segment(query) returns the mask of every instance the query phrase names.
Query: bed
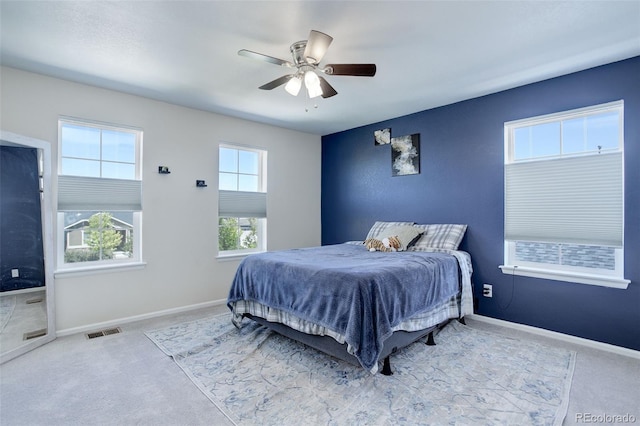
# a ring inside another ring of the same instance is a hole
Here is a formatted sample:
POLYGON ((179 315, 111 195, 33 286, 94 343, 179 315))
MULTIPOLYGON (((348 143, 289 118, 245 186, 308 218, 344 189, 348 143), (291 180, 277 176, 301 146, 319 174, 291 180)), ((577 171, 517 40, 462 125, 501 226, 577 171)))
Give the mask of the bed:
POLYGON ((416 225, 404 222, 376 222, 367 235, 367 239, 399 232, 399 227, 414 227, 419 231, 416 238, 399 251, 387 252, 367 250, 361 241, 316 247, 267 252, 248 256, 239 264, 227 300, 235 326, 241 327, 244 318, 259 322, 277 332, 344 360, 360 366, 374 374, 383 366, 382 373, 391 374, 389 357, 393 352, 426 336, 432 342, 433 332, 441 325, 454 318, 459 319, 473 312, 471 281, 471 262, 469 254, 457 249, 466 229, 465 225, 416 225), (448 239, 428 226, 449 227, 448 239))

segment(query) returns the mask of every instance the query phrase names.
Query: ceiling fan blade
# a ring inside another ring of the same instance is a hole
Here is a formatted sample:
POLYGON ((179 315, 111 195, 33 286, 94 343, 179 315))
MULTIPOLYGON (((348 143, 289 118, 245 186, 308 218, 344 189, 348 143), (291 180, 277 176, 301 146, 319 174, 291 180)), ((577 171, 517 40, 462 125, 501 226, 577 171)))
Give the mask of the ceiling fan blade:
POLYGON ((315 30, 311 30, 308 38, 304 53, 304 57, 311 63, 317 64, 321 61, 333 39, 332 37, 324 33, 315 30))
POLYGON ((320 84, 322 91, 322 97, 324 98, 328 98, 334 96, 339 93, 323 78, 324 77, 319 76, 320 84))
POLYGON ((238 55, 267 62, 277 65, 288 67, 295 67, 291 62, 287 61, 277 58, 265 55, 248 50, 244 49, 238 51, 238 55))
POLYGON ((333 75, 361 76, 373 77, 376 73, 376 64, 327 64, 324 69, 326 74, 333 75))
POLYGON ((271 90, 288 82, 294 75, 286 75, 274 80, 259 87, 259 89, 266 90, 271 90))

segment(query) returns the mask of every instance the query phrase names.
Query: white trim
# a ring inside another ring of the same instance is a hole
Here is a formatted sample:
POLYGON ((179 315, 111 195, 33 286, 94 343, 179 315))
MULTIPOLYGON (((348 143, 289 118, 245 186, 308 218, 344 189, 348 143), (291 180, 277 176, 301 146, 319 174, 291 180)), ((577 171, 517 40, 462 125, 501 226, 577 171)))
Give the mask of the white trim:
POLYGON ((556 121, 578 118, 587 115, 593 115, 617 109, 622 115, 622 109, 624 106, 624 100, 619 100, 602 104, 553 113, 510 121, 504 123, 505 127, 515 128, 520 127, 524 127, 556 121))
POLYGON ((39 292, 43 291, 42 292, 46 291, 46 284, 45 286, 33 287, 24 289, 14 290, 7 291, 0 293, 0 298, 5 297, 13 296, 21 294, 25 294, 39 292))
POLYGON ((232 149, 241 149, 258 152, 259 151, 263 151, 267 152, 268 151, 266 147, 261 146, 257 145, 252 145, 243 143, 233 142, 227 142, 221 141, 223 142, 219 142, 219 147, 222 147, 232 149))
POLYGON ((523 276, 561 281, 584 284, 621 289, 627 289, 630 280, 609 276, 589 274, 582 274, 556 270, 542 269, 516 265, 499 265, 499 268, 502 270, 503 274, 523 276))
POLYGON ((93 331, 100 329, 113 327, 128 323, 181 313, 199 309, 217 306, 226 304, 226 299, 220 299, 207 302, 162 310, 139 315, 112 320, 59 330, 57 332, 57 336, 61 337, 81 333, 93 331))
POLYGON ((584 346, 640 360, 640 351, 583 338, 569 335, 540 328, 512 322, 497 319, 476 314, 466 316, 473 320, 514 329, 537 335, 584 346))
MULTIPOLYGON (((218 256, 216 256, 216 260, 220 261, 224 261, 241 260, 246 257, 252 254, 257 253, 263 253, 263 251, 259 251, 261 252, 240 253, 230 254, 218 254, 218 256)), ((220 252, 222 253, 226 253, 230 251, 224 251, 226 252, 220 252)))
POLYGON ((119 124, 91 119, 80 118, 72 116, 63 115, 59 115, 58 120, 70 124, 80 126, 91 127, 100 129, 105 128, 108 130, 122 131, 126 131, 130 133, 143 133, 143 128, 136 126, 119 124))
MULTIPOLYGON (((140 262, 133 261, 129 262, 123 262, 119 263, 103 264, 99 266, 89 266, 60 269, 55 271, 55 277, 81 276, 102 273, 109 273, 133 270, 142 269, 146 266, 146 262, 142 261, 140 262)), ((87 261, 82 263, 88 263, 87 261)))

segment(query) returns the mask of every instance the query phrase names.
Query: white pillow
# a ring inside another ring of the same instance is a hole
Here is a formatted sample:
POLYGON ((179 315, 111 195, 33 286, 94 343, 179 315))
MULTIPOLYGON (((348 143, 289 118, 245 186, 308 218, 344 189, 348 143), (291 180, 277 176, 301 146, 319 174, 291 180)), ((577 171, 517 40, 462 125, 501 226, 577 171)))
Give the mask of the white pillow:
POLYGON ((393 227, 406 225, 411 226, 415 222, 392 222, 376 221, 369 231, 365 239, 373 238, 381 240, 383 238, 388 236, 387 229, 393 227))
POLYGON ((415 227, 411 225, 404 225, 400 226, 395 226, 389 227, 384 230, 384 235, 380 234, 382 238, 393 236, 396 236, 400 242, 401 246, 397 251, 404 251, 408 249, 412 244, 416 242, 422 233, 422 231, 415 227))

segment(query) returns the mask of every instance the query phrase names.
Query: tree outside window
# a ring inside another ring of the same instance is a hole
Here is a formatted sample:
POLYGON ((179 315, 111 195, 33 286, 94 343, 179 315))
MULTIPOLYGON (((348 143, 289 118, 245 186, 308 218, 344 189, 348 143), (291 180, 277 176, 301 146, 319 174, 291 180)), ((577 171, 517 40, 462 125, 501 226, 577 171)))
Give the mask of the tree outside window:
POLYGON ((250 249, 258 248, 257 218, 235 218, 221 217, 219 220, 219 251, 250 249))

